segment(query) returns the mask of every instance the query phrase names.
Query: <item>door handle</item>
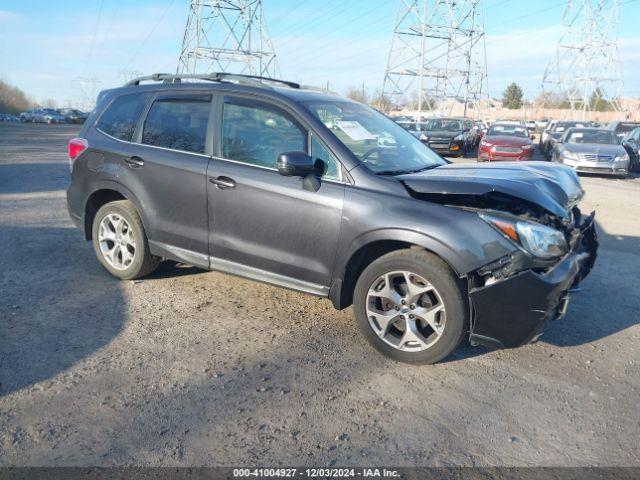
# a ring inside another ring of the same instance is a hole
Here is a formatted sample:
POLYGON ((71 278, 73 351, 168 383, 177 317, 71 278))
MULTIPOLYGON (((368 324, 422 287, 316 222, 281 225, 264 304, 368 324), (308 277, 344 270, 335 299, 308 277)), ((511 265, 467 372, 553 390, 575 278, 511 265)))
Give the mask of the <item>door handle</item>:
POLYGON ((125 159, 125 162, 132 168, 138 168, 143 166, 145 161, 141 158, 136 156, 133 156, 125 159))
POLYGON ((220 189, 224 189, 233 188, 237 185, 236 184, 234 180, 228 177, 222 176, 220 176, 216 178, 210 178, 209 181, 214 184, 220 189))

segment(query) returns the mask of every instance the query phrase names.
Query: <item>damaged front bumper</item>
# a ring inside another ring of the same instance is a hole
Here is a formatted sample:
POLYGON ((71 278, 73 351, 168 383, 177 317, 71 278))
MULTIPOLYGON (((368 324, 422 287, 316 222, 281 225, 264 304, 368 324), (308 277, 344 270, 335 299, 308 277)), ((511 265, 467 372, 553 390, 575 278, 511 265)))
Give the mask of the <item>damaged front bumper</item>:
POLYGON ((537 339, 548 321, 562 316, 567 307, 569 291, 573 289, 588 275, 594 264, 597 253, 598 244, 593 213, 582 221, 574 233, 571 243, 571 251, 560 262, 544 273, 539 273, 532 270, 525 270, 503 279, 487 285, 471 289, 469 295, 473 314, 470 341, 492 347, 503 348, 517 347, 537 339))

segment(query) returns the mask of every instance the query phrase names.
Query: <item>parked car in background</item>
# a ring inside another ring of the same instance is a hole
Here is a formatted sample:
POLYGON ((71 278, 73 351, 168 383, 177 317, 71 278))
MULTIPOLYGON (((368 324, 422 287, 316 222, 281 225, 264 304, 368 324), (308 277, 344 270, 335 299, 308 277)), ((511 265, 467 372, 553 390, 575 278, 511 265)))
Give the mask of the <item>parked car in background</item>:
POLYGON ((496 124, 495 123, 506 125, 520 125, 524 126, 525 125, 522 121, 516 120, 497 120, 492 123, 496 124))
POLYGON ((34 115, 35 120, 34 121, 38 123, 45 123, 50 124, 65 123, 65 117, 56 110, 52 109, 42 109, 34 115))
POLYGON ((41 108, 34 108, 21 113, 20 114, 20 120, 23 122, 35 122, 35 120, 36 116, 40 114, 42 110, 41 108))
POLYGON ((429 119, 426 123, 425 130, 418 135, 418 139, 433 150, 443 155, 452 156, 463 156, 474 148, 475 144, 475 133, 471 131, 473 125, 471 120, 462 118, 454 118, 441 117, 429 119))
POLYGON ((474 130, 476 130, 477 140, 476 140, 478 146, 480 142, 486 133, 488 129, 487 125, 481 120, 477 120, 475 121, 474 122, 474 130))
POLYGON ((621 140, 625 135, 640 126, 640 122, 622 121, 613 121, 606 125, 606 129, 613 131, 616 136, 621 140))
POLYGON ((18 116, 11 114, 0 113, 0 121, 7 122, 18 122, 21 120, 18 116))
POLYGON ((589 128, 569 128, 562 137, 555 141, 551 160, 572 167, 578 172, 596 173, 626 176, 629 172, 630 156, 621 144, 613 131, 609 129, 589 128))
POLYGON ((530 138, 530 134, 528 128, 522 125, 518 125, 495 123, 489 129, 479 145, 477 162, 507 161, 522 161, 531 160, 534 152, 534 145, 530 138))
POLYGON ((546 129, 549 122, 549 119, 544 118, 535 122, 537 130, 542 131, 543 131, 546 129))
POLYGON ((622 139, 621 144, 626 150, 630 157, 630 171, 640 171, 640 126, 631 131, 626 134, 622 139))
POLYGON ((553 153, 555 142, 563 136, 571 128, 584 128, 593 126, 591 121, 577 121, 569 120, 567 121, 557 121, 552 128, 548 131, 545 146, 544 144, 543 153, 546 160, 550 160, 553 153))
POLYGON ((88 114, 76 109, 68 108, 57 109, 57 112, 64 117, 64 121, 67 123, 77 124, 81 124, 85 122, 88 116, 88 114))
POLYGON ((526 126, 530 133, 531 132, 535 132, 537 128, 537 125, 535 121, 534 120, 530 120, 526 122, 526 126))
POLYGON ((547 143, 548 135, 549 137, 549 132, 553 130, 557 121, 555 120, 550 120, 542 131, 539 137, 538 146, 540 151, 544 156, 547 143))
POLYGON ((415 131, 416 129, 416 124, 415 120, 407 119, 403 119, 399 120, 394 120, 396 123, 404 129, 408 131, 415 131))

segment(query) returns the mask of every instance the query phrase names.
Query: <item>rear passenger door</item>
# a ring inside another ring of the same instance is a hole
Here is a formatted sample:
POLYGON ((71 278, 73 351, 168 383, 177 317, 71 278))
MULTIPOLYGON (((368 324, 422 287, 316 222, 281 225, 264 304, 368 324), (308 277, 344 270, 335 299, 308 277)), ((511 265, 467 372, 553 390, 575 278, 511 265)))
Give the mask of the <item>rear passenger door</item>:
POLYGON ((168 252, 171 256, 199 266, 208 267, 208 227, 206 185, 206 172, 211 150, 211 138, 208 126, 211 110, 211 94, 158 93, 151 101, 141 119, 131 146, 128 164, 129 188, 136 193, 146 213, 151 250, 156 253, 168 252))

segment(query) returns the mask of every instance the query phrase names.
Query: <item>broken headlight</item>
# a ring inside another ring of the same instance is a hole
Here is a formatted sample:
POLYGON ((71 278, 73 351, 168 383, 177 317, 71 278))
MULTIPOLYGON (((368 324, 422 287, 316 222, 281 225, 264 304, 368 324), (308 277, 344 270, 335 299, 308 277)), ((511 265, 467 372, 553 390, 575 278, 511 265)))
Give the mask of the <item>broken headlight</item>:
POLYGON ((537 223, 525 221, 479 212, 479 216, 525 251, 539 258, 548 259, 558 257, 567 252, 568 246, 564 235, 561 231, 537 223))

